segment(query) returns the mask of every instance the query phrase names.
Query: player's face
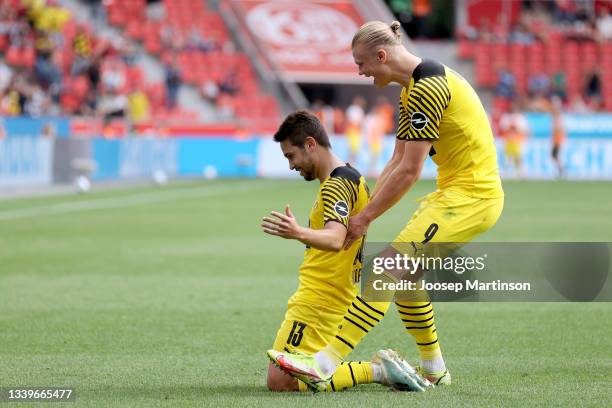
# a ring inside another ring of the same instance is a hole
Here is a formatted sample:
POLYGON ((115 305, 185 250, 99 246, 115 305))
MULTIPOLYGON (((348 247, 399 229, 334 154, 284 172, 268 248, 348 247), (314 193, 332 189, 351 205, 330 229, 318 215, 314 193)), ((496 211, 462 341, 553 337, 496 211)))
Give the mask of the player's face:
POLYGON ((368 49, 364 44, 357 43, 353 49, 353 54, 354 60, 358 68, 359 75, 362 75, 366 77, 373 77, 373 84, 377 87, 385 87, 390 81, 388 69, 385 63, 386 61, 386 54, 382 56, 378 54, 381 52, 373 51, 372 49, 368 49))
POLYGON ((290 169, 293 170, 298 171, 303 178, 307 181, 310 181, 316 179, 315 172, 314 160, 305 147, 294 146, 289 140, 285 140, 280 143, 283 154, 288 160, 290 169))

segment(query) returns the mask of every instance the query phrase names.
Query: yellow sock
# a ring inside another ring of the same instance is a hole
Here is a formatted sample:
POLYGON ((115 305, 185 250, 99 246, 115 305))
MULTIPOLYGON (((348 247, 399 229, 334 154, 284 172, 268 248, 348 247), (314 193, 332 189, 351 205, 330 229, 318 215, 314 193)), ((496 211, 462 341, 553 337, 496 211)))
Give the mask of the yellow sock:
MULTIPOLYGON (((356 362, 342 362, 332 377, 331 381, 327 388, 327 392, 335 392, 342 391, 348 388, 354 387, 358 384, 369 384, 373 383, 373 370, 371 362, 365 362, 360 361, 356 362)), ((309 391, 308 386, 298 379, 299 392, 304 392, 309 391)))
POLYGON ((407 332, 411 334, 415 340, 422 360, 430 360, 442 355, 435 327, 433 307, 431 302, 403 302, 396 302, 398 312, 407 332))
POLYGON ((371 329, 377 325, 384 316, 389 306, 389 302, 367 302, 358 295, 350 306, 344 318, 336 337, 327 345, 335 350, 341 359, 345 358, 371 329))
POLYGON ((309 391, 309 389, 307 385, 303 382, 297 379, 298 383, 299 392, 304 392, 309 391))
POLYGON ((327 392, 338 392, 355 386, 358 384, 369 384, 373 383, 373 371, 371 362, 363 362, 360 361, 356 362, 342 362, 332 377, 331 381, 327 388, 327 392))

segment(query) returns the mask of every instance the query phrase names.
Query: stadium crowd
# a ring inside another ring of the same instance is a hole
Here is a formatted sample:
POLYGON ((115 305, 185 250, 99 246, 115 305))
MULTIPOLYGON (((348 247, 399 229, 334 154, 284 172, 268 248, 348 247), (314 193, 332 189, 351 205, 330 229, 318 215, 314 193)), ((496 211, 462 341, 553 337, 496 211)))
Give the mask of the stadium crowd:
POLYGON ((551 97, 559 97, 566 111, 583 113, 612 110, 612 88, 604 88, 605 77, 612 62, 612 3, 608 1, 551 0, 547 1, 523 1, 517 20, 510 23, 508 13, 500 13, 496 22, 482 16, 478 27, 470 27, 460 32, 460 56, 475 58, 478 81, 481 85, 494 87, 496 96, 496 106, 499 110, 508 111, 512 103, 518 103, 524 110, 550 111, 551 97))
POLYGON ((279 111, 275 100, 260 90, 250 63, 244 54, 237 52, 219 16, 206 9, 204 3, 199 1, 184 2, 164 1, 149 8, 145 0, 86 2, 92 13, 91 21, 77 22, 70 12, 55 0, 0 0, 0 114, 7 116, 33 116, 66 114, 101 118, 106 123, 115 118, 124 118, 135 124, 152 121, 177 120, 196 124, 200 113, 181 107, 178 102, 179 89, 186 84, 192 85, 198 90, 203 103, 208 102, 217 106, 221 121, 245 117, 266 122, 279 111), (144 54, 158 60, 165 73, 161 82, 145 83, 144 73, 137 60, 144 54), (107 27, 114 27, 126 35, 116 36, 98 36, 93 26, 100 22, 107 27))
POLYGON ((77 23, 69 11, 52 0, 44 2, 35 1, 1 0, 0 5, 0 78, 0 114, 7 116, 23 115, 28 116, 75 114, 107 118, 128 116, 136 122, 149 116, 149 96, 142 91, 142 73, 135 63, 135 48, 127 41, 111 41, 96 37, 91 26, 77 23))

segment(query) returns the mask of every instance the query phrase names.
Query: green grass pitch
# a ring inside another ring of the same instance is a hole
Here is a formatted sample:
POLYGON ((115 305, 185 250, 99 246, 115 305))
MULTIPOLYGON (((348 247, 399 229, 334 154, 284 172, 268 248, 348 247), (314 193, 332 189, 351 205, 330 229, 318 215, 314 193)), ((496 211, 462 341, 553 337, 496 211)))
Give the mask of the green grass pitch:
MULTIPOLYGON (((264 235, 258 227, 262 216, 288 202, 303 225, 318 187, 315 182, 264 180, 178 183, 163 189, 141 187, 76 195, 0 201, 0 387, 75 387, 77 406, 341 406, 358 407, 401 406, 453 407, 458 406, 606 406, 612 399, 612 303, 579 303, 446 303, 436 305, 437 326, 454 385, 421 394, 391 392, 378 385, 363 386, 338 394, 277 394, 265 389, 266 355, 284 315, 287 299, 294 292, 303 249, 301 244, 264 235)), ((541 182, 509 182, 505 183, 506 205, 500 222, 480 239, 490 241, 612 241, 612 190, 609 183, 541 182)), ((369 359, 379 347, 394 347, 414 362, 417 352, 392 307, 384 321, 354 351, 352 359, 369 359)), ((433 182, 420 182, 401 203, 372 225, 368 238, 375 241, 390 240, 416 209, 415 199, 435 189, 433 182)))

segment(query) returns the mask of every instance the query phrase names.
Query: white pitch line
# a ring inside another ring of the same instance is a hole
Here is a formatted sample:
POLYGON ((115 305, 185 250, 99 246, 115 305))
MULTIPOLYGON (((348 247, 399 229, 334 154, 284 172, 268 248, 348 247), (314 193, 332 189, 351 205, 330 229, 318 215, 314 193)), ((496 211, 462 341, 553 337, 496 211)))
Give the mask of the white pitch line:
POLYGON ((265 189, 274 187, 271 185, 263 186, 250 183, 236 183, 236 184, 207 187, 198 186, 193 188, 177 190, 171 190, 136 194, 127 196, 111 197, 56 204, 4 211, 0 211, 0 221, 13 220, 58 214, 62 214, 103 209, 117 208, 148 204, 199 198, 203 197, 245 192, 265 189))

